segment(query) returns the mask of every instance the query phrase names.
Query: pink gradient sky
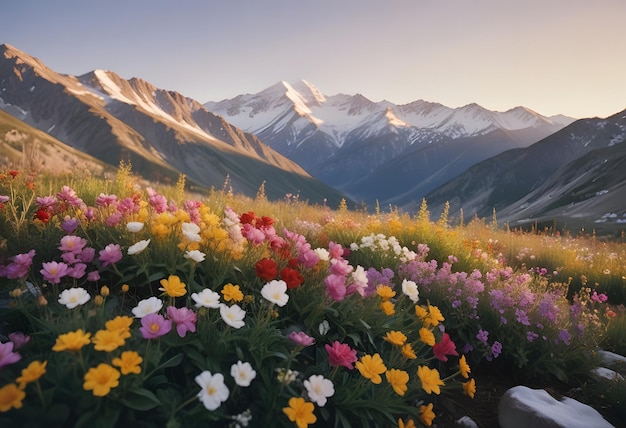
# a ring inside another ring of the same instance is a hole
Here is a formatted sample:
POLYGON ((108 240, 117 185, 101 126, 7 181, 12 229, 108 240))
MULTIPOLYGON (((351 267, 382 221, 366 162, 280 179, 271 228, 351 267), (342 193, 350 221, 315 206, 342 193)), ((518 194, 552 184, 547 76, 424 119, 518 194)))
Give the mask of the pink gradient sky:
POLYGON ((579 118, 610 115, 626 108, 626 29, 626 0, 218 0, 211 1, 115 0, 96 2, 80 0, 20 0, 1 5, 0 43, 7 43, 38 58, 56 71, 77 76, 95 69, 110 69, 125 78, 140 77, 163 89, 174 90, 203 103, 260 91, 282 80, 290 82, 305 78, 327 95, 360 93, 374 101, 389 100, 399 105, 420 99, 457 107, 474 102, 493 110, 503 111, 522 104, 544 115, 563 114, 579 118))

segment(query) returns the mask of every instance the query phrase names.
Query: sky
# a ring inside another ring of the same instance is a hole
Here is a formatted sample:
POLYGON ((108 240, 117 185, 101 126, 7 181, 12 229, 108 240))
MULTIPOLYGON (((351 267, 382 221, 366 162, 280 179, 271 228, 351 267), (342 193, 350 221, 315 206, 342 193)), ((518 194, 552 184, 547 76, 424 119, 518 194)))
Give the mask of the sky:
POLYGON ((503 111, 522 105, 546 116, 562 114, 577 118, 605 117, 626 109, 626 0, 168 0, 114 0, 98 1, 76 0, 7 0, 0 7, 0 44, 7 43, 37 58, 57 72, 77 76, 99 68, 112 71, 127 79, 139 77, 162 89, 176 91, 202 103, 232 98, 240 94, 256 93, 281 81, 293 82, 304 79, 316 86, 324 95, 360 93, 371 100, 406 104, 420 99, 456 108, 474 102, 490 110, 503 111))

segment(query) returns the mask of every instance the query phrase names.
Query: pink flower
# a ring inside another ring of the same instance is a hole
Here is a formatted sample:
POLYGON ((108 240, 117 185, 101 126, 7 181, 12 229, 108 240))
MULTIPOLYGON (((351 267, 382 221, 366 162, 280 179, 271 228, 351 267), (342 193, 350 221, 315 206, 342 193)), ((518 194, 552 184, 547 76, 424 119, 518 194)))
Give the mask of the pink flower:
POLYGON ((298 332, 292 331, 287 337, 291 340, 298 345, 306 347, 311 345, 315 342, 314 338, 303 332, 302 331, 298 332))
POLYGON ((99 280, 100 279, 100 275, 98 271, 90 271, 87 276, 87 280, 91 282, 95 282, 99 280))
POLYGON ((265 241, 265 234, 260 230, 249 224, 244 224, 242 227, 242 233, 245 238, 249 241, 256 245, 260 244, 265 241))
POLYGON ((13 332, 8 334, 8 337, 10 341, 14 343, 14 349, 17 350, 19 349, 30 341, 30 336, 27 335, 21 332, 13 332))
POLYGON ((344 299, 346 292, 346 288, 345 283, 346 279, 345 276, 330 274, 323 280, 326 285, 326 291, 331 297, 334 301, 341 301, 344 299))
POLYGON ((105 220, 106 225, 110 227, 114 227, 118 224, 119 224, 122 218, 122 213, 120 212, 116 212, 112 214, 105 220))
POLYGON ((61 192, 58 192, 56 196, 61 200, 72 206, 79 206, 83 204, 83 201, 77 195, 75 191, 68 186, 63 186, 61 192))
POLYGON ((172 325, 172 321, 166 319, 162 316, 158 314, 152 313, 141 318, 142 327, 140 327, 140 331, 145 339, 155 339, 164 335, 171 331, 172 325))
POLYGON ((349 345, 334 341, 331 347, 329 344, 324 345, 329 357, 329 363, 334 366, 343 366, 349 369, 354 369, 353 363, 357 361, 356 350, 353 350, 349 345))
POLYGON ((353 271, 353 266, 349 265, 347 260, 343 259, 331 259, 330 273, 337 275, 347 275, 353 271))
POLYGON ((177 308, 173 306, 168 306, 167 310, 167 314, 168 318, 172 320, 176 325, 176 331, 180 337, 185 337, 187 332, 191 332, 192 333, 196 331, 196 326, 197 316, 195 312, 191 310, 186 307, 177 308))
POLYGON ((84 248, 78 256, 78 257, 82 262, 86 263, 90 263, 93 259, 95 255, 95 249, 90 247, 86 247, 88 248, 84 248))
POLYGON ((122 252, 119 244, 108 244, 104 249, 99 252, 99 259, 103 264, 103 266, 108 266, 108 265, 116 263, 122 259, 122 252))
POLYGON ((63 252, 67 252, 77 254, 81 252, 84 247, 87 243, 86 240, 78 236, 71 235, 67 235, 62 237, 60 243, 61 245, 57 248, 63 252))
POLYGON ((82 278, 85 274, 87 265, 83 263, 78 263, 68 269, 67 276, 77 279, 78 279, 82 278))
POLYGON ((447 333, 443 333, 443 336, 441 342, 437 343, 432 347, 435 357, 440 360, 446 362, 448 361, 447 355, 451 355, 458 356, 458 352, 456 350, 456 346, 447 333))
POLYGON ((9 342, 5 343, 0 343, 0 368, 14 363, 20 360, 21 356, 19 353, 13 352, 14 344, 13 342, 9 342))
POLYGON ((42 197, 37 197, 36 200, 37 203, 40 209, 47 209, 52 207, 58 203, 57 199, 53 196, 46 196, 42 197))
POLYGON ((329 244, 329 254, 331 259, 337 259, 341 258, 344 253, 344 250, 341 244, 337 244, 331 241, 329 244))
POLYGON ((27 253, 19 254, 13 257, 12 258, 12 263, 9 264, 4 272, 5 276, 10 279, 15 279, 22 278, 27 276, 32 265, 32 260, 36 253, 35 250, 31 250, 27 253))
POLYGON ((106 195, 102 193, 96 198, 96 205, 99 206, 107 206, 116 204, 119 198, 115 195, 106 195))
POLYGON ((315 252, 310 248, 310 244, 307 244, 308 248, 302 249, 298 257, 298 261, 306 268, 311 268, 315 266, 319 262, 319 258, 315 252))
POLYGON ((46 262, 42 263, 43 270, 42 268, 39 272, 43 275, 44 279, 53 284, 58 284, 63 277, 67 275, 68 271, 68 265, 62 262, 57 262, 54 261, 50 262, 46 262))

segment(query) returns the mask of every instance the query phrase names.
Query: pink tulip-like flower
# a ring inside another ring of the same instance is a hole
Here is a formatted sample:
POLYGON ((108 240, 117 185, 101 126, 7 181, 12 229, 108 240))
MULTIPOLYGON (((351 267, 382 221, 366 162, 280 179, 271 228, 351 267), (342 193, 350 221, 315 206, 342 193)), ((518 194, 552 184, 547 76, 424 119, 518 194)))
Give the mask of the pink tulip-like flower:
POLYGON ((108 244, 104 249, 99 252, 99 259, 103 264, 103 266, 107 266, 111 264, 114 264, 118 262, 122 259, 122 253, 121 248, 119 244, 108 244))
POLYGON ((0 343, 0 368, 14 363, 20 360, 21 356, 19 353, 13 352, 14 344, 13 342, 9 342, 5 343, 0 343))
POLYGON ((43 268, 39 271, 43 276, 45 280, 53 284, 58 284, 64 276, 66 276, 68 272, 68 265, 62 262, 57 262, 53 261, 51 262, 45 262, 41 264, 43 268))
POLYGON ((345 284, 346 278, 345 276, 330 274, 323 280, 326 285, 326 290, 333 300, 338 302, 343 300, 345 296, 346 292, 346 288, 345 284))
POLYGON ((441 342, 437 343, 432 347, 435 357, 440 360, 444 362, 448 361, 447 355, 451 355, 458 356, 458 352, 456 350, 456 346, 447 333, 443 333, 443 336, 441 342))
POLYGON ((192 333, 196 331, 196 326, 197 316, 195 312, 191 310, 186 307, 177 308, 173 306, 169 306, 167 309, 167 315, 169 319, 173 321, 174 324, 176 324, 176 331, 180 337, 185 337, 187 332, 191 332, 192 333))
POLYGON ((355 368, 353 364, 357 361, 356 350, 352 349, 349 345, 345 344, 335 341, 331 346, 326 343, 325 348, 328 354, 330 364, 334 366, 343 366, 351 370, 351 369, 355 368))
POLYGON ((315 342, 314 338, 303 332, 302 331, 298 332, 292 331, 287 337, 291 340, 298 345, 306 347, 311 345, 315 342))
POLYGON ((167 320, 162 316, 158 314, 153 313, 145 316, 141 319, 142 328, 139 329, 145 339, 155 339, 164 335, 171 331, 172 327, 172 320, 167 320))

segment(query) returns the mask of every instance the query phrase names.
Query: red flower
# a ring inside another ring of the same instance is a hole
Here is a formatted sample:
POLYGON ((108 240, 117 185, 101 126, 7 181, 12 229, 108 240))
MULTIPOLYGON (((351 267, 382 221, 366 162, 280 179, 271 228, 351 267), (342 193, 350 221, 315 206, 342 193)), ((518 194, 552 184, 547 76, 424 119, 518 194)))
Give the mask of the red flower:
POLYGON ((243 224, 249 224, 254 225, 255 223, 255 216, 254 212, 251 211, 246 213, 241 214, 240 218, 240 222, 243 224))
POLYGON ((292 268, 296 268, 298 266, 299 262, 297 258, 290 258, 288 262, 288 266, 292 268))
POLYGON ((349 369, 353 369, 354 367, 353 363, 357 361, 356 350, 352 349, 349 345, 345 344, 336 341, 331 345, 326 344, 325 347, 329 357, 329 363, 334 366, 343 366, 349 369))
POLYGON ((265 258, 258 261, 255 268, 256 275, 261 279, 269 281, 275 279, 278 272, 276 262, 270 259, 265 258))
POLYGON ((257 219, 257 223, 256 226, 260 228, 263 227, 268 227, 273 225, 274 221, 271 217, 263 216, 259 219, 257 219))
POLYGON ((10 175, 14 178, 20 173, 16 170, 10 170, 8 171, 9 175, 10 175))
POLYGON ((446 355, 450 355, 459 356, 456 350, 456 346, 449 336, 448 333, 444 333, 441 342, 436 344, 432 346, 433 352, 435 357, 440 360, 446 362, 448 359, 446 355))
POLYGON ((43 208, 39 208, 35 214, 35 218, 38 219, 44 223, 46 223, 48 222, 50 218, 50 214, 49 213, 46 209, 43 208))
POLYGON ((301 285, 304 281, 303 277, 298 270, 286 267, 280 271, 280 279, 284 281, 287 284, 287 288, 290 289, 296 288, 301 285))

